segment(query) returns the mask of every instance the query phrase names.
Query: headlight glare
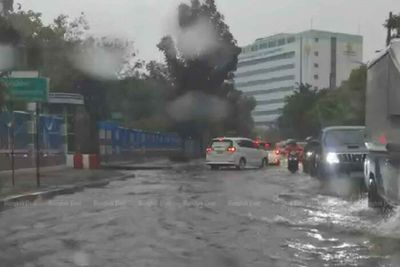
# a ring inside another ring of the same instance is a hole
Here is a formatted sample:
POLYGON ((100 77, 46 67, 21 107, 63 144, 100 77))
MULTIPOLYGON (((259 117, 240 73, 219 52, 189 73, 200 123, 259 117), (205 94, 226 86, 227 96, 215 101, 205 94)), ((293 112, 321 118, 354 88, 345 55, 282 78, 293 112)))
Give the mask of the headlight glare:
POLYGON ((337 154, 332 152, 329 152, 326 157, 326 162, 329 164, 336 164, 340 163, 339 159, 337 154))

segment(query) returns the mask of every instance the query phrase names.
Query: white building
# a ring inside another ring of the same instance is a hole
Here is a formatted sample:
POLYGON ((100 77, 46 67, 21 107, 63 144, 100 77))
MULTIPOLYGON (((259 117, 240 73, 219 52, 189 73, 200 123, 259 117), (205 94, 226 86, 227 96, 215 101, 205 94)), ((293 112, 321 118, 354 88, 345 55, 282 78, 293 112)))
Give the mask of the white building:
POLYGON ((307 83, 318 89, 329 88, 335 88, 348 79, 352 70, 360 67, 363 51, 363 36, 312 30, 294 34, 280 34, 258 39, 252 44, 242 48, 242 52, 239 56, 239 61, 235 79, 236 88, 249 95, 254 96, 257 102, 257 106, 253 113, 253 117, 257 126, 267 126, 275 122, 280 115, 283 107, 285 97, 293 93, 298 83, 307 83))

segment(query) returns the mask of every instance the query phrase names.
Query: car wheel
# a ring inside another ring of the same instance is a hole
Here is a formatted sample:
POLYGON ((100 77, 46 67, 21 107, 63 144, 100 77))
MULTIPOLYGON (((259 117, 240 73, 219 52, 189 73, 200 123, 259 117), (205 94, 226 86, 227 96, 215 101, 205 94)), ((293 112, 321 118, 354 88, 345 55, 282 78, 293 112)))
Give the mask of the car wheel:
POLYGON ((211 170, 219 170, 220 166, 216 165, 211 165, 211 170))
POLYGON ((310 171, 309 168, 310 170, 309 166, 309 162, 308 161, 304 161, 302 165, 303 165, 303 172, 307 174, 309 174, 310 171))
POLYGON ((315 173, 316 173, 316 177, 321 180, 326 179, 327 177, 327 176, 325 172, 323 167, 318 165, 317 165, 315 173))
POLYGON ((243 158, 242 157, 239 161, 239 165, 236 166, 236 169, 239 170, 243 170, 245 168, 246 164, 246 160, 243 158))
POLYGON ((384 203, 383 199, 379 196, 378 189, 376 183, 374 179, 370 179, 369 181, 368 196, 368 206, 371 208, 377 208, 381 209, 384 207, 384 203))
POLYGON ((263 158, 260 166, 260 169, 264 168, 268 165, 268 161, 265 157, 264 160, 263 158))

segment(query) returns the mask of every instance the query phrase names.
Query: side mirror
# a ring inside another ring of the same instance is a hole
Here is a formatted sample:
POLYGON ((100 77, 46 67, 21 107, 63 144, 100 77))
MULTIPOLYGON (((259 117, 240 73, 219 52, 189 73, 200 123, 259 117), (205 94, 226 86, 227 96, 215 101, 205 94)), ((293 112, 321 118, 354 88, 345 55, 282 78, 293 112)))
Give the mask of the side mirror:
POLYGON ((315 139, 316 140, 313 140, 311 141, 313 145, 319 146, 320 145, 321 145, 320 141, 315 139))

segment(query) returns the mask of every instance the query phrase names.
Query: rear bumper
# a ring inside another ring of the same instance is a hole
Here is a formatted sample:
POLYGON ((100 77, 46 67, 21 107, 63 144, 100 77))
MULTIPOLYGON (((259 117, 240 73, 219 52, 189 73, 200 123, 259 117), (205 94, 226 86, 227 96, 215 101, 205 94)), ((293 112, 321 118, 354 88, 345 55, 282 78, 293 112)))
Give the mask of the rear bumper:
POLYGON ((268 157, 269 163, 271 163, 275 164, 279 163, 281 158, 279 157, 281 156, 273 155, 269 155, 268 157))

